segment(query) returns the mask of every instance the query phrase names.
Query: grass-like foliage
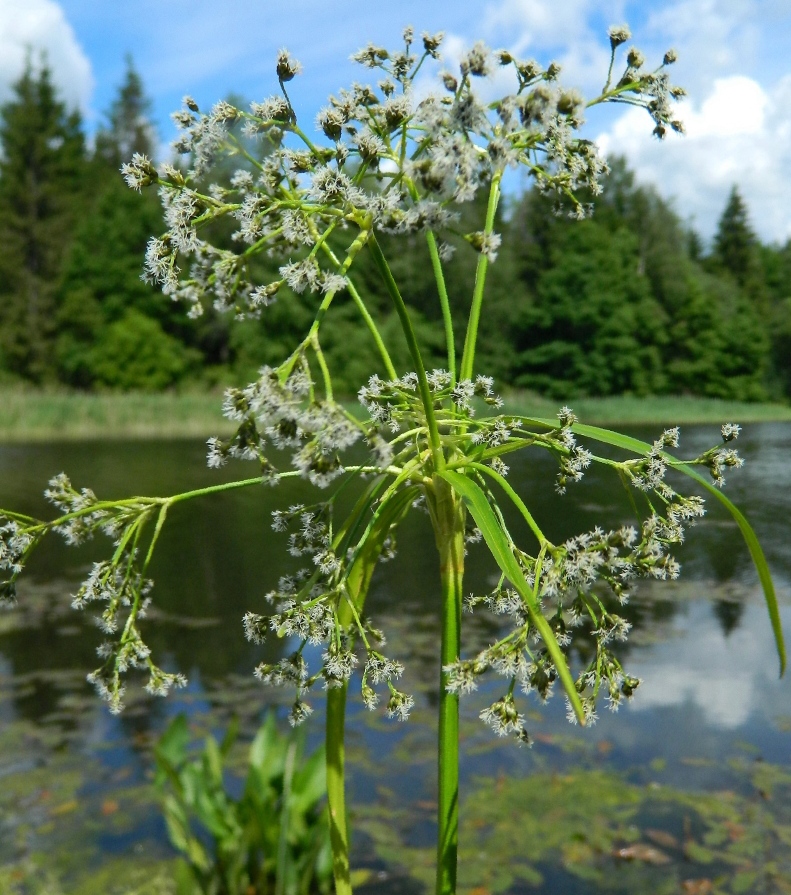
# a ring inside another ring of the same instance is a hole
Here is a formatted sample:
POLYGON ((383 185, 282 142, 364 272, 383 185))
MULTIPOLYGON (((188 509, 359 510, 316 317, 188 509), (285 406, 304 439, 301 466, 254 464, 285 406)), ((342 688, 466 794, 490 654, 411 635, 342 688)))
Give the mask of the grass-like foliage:
MULTIPOLYGON (((132 188, 159 187, 169 230, 149 243, 145 274, 195 317, 207 304, 240 316, 265 315, 268 304, 290 291, 315 295, 313 322, 282 364, 262 368, 258 380, 226 394, 224 412, 238 427, 229 439, 209 439, 208 464, 214 468, 239 459, 258 463, 252 478, 168 497, 103 500, 60 475, 46 492, 61 514, 51 522, 5 513, 0 551, 4 598, 13 598, 15 581, 40 538, 53 529, 75 544, 102 532, 116 544, 109 558, 97 563, 74 600, 75 608, 96 609, 106 637, 92 681, 114 711, 122 710, 125 672, 136 666, 148 670, 147 689, 158 695, 184 683, 182 675, 160 669, 146 644, 141 623, 152 592, 147 570, 171 505, 209 494, 298 476, 322 491, 313 504, 285 507, 274 514, 273 525, 291 556, 306 558, 302 571, 283 576, 243 620, 248 640, 283 637, 293 649, 284 659, 255 668, 262 682, 296 690, 290 721, 297 726, 311 714, 311 691, 326 689, 326 767, 335 887, 339 895, 351 892, 344 790, 344 721, 347 690, 354 684, 367 707, 402 721, 410 715, 414 698, 400 688, 401 662, 385 652, 385 637, 364 609, 375 566, 393 554, 396 530, 417 510, 430 514, 441 567, 436 611, 441 615, 437 893, 455 892, 458 818, 458 700, 487 673, 503 677, 502 696, 480 714, 496 734, 529 744, 523 702, 562 690, 571 722, 590 724, 602 702, 615 711, 641 683, 622 666, 615 647, 631 627, 618 611, 638 578, 676 578, 680 568, 671 551, 705 511, 702 497, 679 490, 685 477, 721 488, 726 471, 743 463, 733 447, 740 426, 722 425, 722 442, 696 457, 678 459, 679 431, 673 426, 648 445, 609 430, 582 426, 568 407, 551 420, 503 412, 491 378, 475 367, 476 347, 489 270, 502 240, 494 228, 503 174, 519 167, 575 218, 587 215, 577 191, 597 192, 606 167, 592 142, 579 135, 586 107, 621 102, 645 108, 658 138, 681 125, 673 118, 672 101, 684 92, 669 81, 672 50, 651 70, 637 49, 629 49, 618 74, 619 48, 630 38, 626 28, 612 28, 611 62, 601 94, 587 101, 558 84, 559 66, 521 60, 478 43, 429 89, 429 70, 438 58, 443 35, 405 33, 398 51, 370 45, 353 56, 377 79, 334 95, 316 117, 320 140, 307 132, 291 98, 300 64, 282 50, 275 66, 281 92, 243 111, 223 102, 204 115, 190 97, 176 116, 188 165, 156 165, 138 154, 123 169, 132 188), (556 489, 561 494, 581 480, 591 463, 605 463, 633 501, 634 523, 615 530, 596 528, 555 544, 507 480, 509 454, 547 450, 557 461, 556 489), (444 325, 447 368, 427 370, 406 304, 379 242, 379 234, 425 234, 444 325), (360 387, 363 419, 338 402, 321 342, 323 323, 343 290, 349 294, 386 370, 360 387), (481 191, 488 195, 479 229, 461 234, 478 257, 462 345, 458 346, 443 272, 452 255, 444 237, 460 228, 459 207, 481 191), (482 540, 502 572, 492 592, 466 598, 467 610, 493 612, 509 627, 504 637, 470 656, 461 643, 466 546, 482 540), (362 252, 369 253, 396 313, 412 368, 396 370, 376 315, 355 281, 353 265, 362 252), (511 77, 510 93, 484 101, 476 88, 498 66, 511 77), (282 259, 277 280, 259 283, 257 259, 264 254, 282 259), (355 482, 359 495, 350 512, 341 514, 336 496, 355 482), (363 462, 348 463, 346 451, 362 441, 369 453, 363 462), (223 221, 233 226, 233 249, 215 238, 223 221), (511 505, 526 524, 511 531, 502 508, 511 505), (618 447, 620 459, 595 455, 597 442, 618 447), (283 451, 290 451, 290 469, 277 468, 283 451), (587 656, 581 667, 571 667, 572 655, 587 656)), ((783 664, 784 656, 771 580, 757 541, 745 519, 727 502, 744 532, 761 576, 783 664)))
POLYGON ((326 792, 324 750, 317 750, 305 759, 303 731, 292 731, 288 737, 278 732, 273 714, 269 714, 250 746, 242 794, 235 798, 228 788, 226 763, 236 738, 237 729, 231 726, 221 744, 209 735, 201 753, 191 751, 191 737, 186 717, 180 714, 171 724, 156 746, 157 779, 170 841, 182 856, 177 882, 180 895, 311 895, 330 891, 332 876, 329 835, 323 803, 326 792))

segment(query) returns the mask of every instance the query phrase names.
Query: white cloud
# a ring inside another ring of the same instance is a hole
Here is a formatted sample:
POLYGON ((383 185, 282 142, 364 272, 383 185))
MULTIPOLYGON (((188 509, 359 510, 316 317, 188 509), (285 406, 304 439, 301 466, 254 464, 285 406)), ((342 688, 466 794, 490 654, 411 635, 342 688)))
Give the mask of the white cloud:
POLYGON ((85 114, 93 88, 93 78, 90 64, 60 6, 52 0, 1 0, 0 5, 0 101, 6 101, 11 96, 11 87, 23 71, 26 53, 30 50, 36 63, 40 52, 44 51, 60 94, 71 107, 77 106, 85 114))
MULTIPOLYGON (((687 613, 680 613, 673 622, 673 637, 643 653, 637 653, 629 664, 629 671, 644 679, 629 709, 638 712, 663 707, 677 707, 690 702, 704 715, 707 725, 732 730, 745 724, 753 713, 771 718, 788 705, 787 689, 777 678, 777 663, 772 634, 764 607, 760 605, 748 605, 738 628, 729 639, 713 622, 709 605, 705 600, 689 604, 687 613)), ((784 622, 788 622, 788 613, 783 610, 784 622)))
POLYGON ((710 90, 713 79, 728 73, 749 72, 761 43, 761 29, 758 23, 764 20, 762 5, 758 0, 678 0, 655 8, 649 17, 645 26, 646 35, 655 40, 662 39, 679 51, 678 78, 693 95, 710 90))
MULTIPOLYGON (((609 47, 604 33, 592 27, 591 19, 599 4, 591 0, 567 0, 561 4, 554 0, 502 0, 488 6, 483 18, 483 31, 490 39, 499 41, 520 56, 536 55, 542 63, 548 62, 547 53, 555 53, 555 59, 562 64, 564 82, 590 92, 601 87, 609 61, 609 47)), ((622 19, 623 3, 610 3, 613 21, 622 19)))
POLYGON ((681 217, 690 218, 705 238, 711 238, 731 187, 736 184, 749 203, 752 223, 762 239, 783 241, 791 237, 791 181, 787 176, 791 160, 791 75, 786 76, 769 93, 754 79, 740 75, 714 79, 710 92, 701 102, 685 102, 681 116, 687 128, 687 135, 681 138, 672 135, 662 143, 652 138, 650 123, 642 110, 633 109, 621 116, 609 130, 600 135, 597 141, 604 152, 625 155, 641 182, 653 184, 662 195, 673 200, 681 217))
MULTIPOLYGON (((687 88, 691 97, 682 110, 689 136, 659 143, 651 136, 652 124, 643 110, 633 109, 617 118, 600 136, 600 144, 606 152, 624 154, 642 182, 653 184, 662 196, 673 201, 678 212, 693 223, 705 238, 711 238, 731 187, 736 183, 749 203, 753 226, 763 240, 786 241, 791 235, 791 181, 785 173, 791 168, 791 76, 786 56, 766 50, 791 29, 788 0, 671 0, 636 12, 636 3, 624 0, 494 0, 486 6, 480 22, 484 36, 494 44, 503 44, 523 55, 535 55, 544 63, 553 53, 563 66, 563 82, 580 87, 588 96, 599 88, 610 57, 604 27, 609 24, 643 18, 635 30, 635 43, 644 50, 650 63, 672 45, 679 53, 679 61, 672 71, 674 81, 687 88)), ((604 114, 607 110, 598 110, 592 120, 601 128, 604 114)))

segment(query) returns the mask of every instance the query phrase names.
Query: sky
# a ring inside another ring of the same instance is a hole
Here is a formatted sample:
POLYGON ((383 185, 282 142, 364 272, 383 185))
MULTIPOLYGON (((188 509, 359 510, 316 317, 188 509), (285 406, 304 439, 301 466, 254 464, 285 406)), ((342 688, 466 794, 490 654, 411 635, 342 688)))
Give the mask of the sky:
POLYGON ((274 61, 278 49, 286 45, 305 67, 289 92, 299 115, 310 121, 329 95, 367 73, 350 63, 348 56, 369 41, 396 48, 404 25, 413 24, 417 32, 443 30, 448 60, 478 39, 543 63, 555 59, 563 65, 562 81, 591 97, 601 88, 609 59, 608 25, 629 23, 635 44, 652 64, 672 46, 680 54, 672 78, 690 93, 679 109, 688 134, 659 141, 651 136, 651 122, 643 110, 610 105, 589 119, 587 133, 608 153, 624 155, 642 183, 651 184, 706 241, 711 239, 731 188, 736 185, 748 201, 753 227, 764 241, 785 243, 791 232, 791 0, 468 0, 354 4, 348 0, 137 0, 111 3, 89 0, 0 0, 0 101, 7 100, 29 49, 45 51, 62 96, 81 110, 89 133, 101 122, 123 78, 126 54, 130 53, 152 99, 164 157, 175 132, 169 118, 186 93, 195 97, 203 109, 232 93, 252 101, 276 92, 274 61))

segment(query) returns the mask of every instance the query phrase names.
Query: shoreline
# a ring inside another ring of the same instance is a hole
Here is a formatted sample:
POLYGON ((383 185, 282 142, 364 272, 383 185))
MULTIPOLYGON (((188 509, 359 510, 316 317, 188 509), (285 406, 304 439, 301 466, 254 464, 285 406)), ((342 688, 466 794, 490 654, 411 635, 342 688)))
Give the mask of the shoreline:
MULTIPOLYGON (((40 392, 15 389, 0 389, 0 443, 11 444, 57 441, 187 439, 227 435, 235 427, 221 416, 222 393, 98 393, 40 392)), ((791 407, 779 404, 738 402, 707 398, 661 396, 651 397, 619 396, 602 398, 580 398, 567 401, 583 423, 608 426, 719 424, 730 421, 742 424, 791 421, 791 407)), ((562 403, 527 393, 504 392, 504 413, 553 418, 562 403)), ((352 398, 347 402, 351 410, 358 406, 352 398)))

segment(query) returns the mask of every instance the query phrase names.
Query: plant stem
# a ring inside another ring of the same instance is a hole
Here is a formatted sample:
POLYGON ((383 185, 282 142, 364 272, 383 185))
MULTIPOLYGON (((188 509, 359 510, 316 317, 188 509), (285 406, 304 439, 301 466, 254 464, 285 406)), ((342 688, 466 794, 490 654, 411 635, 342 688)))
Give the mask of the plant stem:
POLYGON ((435 235, 429 230, 426 235, 433 271, 439 295, 444 324, 448 361, 448 370, 452 378, 452 385, 456 383, 456 360, 454 334, 449 300, 440 257, 435 235))
POLYGON ((369 244, 376 264, 384 281, 399 317, 418 379, 418 386, 426 417, 431 451, 435 469, 444 469, 445 463, 434 408, 434 402, 426 376, 425 368, 406 306, 375 236, 372 233, 369 244))
MULTIPOLYGON (((397 374, 381 335, 374 321, 358 291, 347 274, 347 289, 358 309, 373 338, 384 364, 386 373, 390 379, 397 379, 397 374)), ((326 242, 321 245, 323 250, 337 267, 341 270, 341 263, 331 248, 326 242)))
POLYGON ((344 779, 345 752, 344 747, 344 732, 347 683, 340 687, 327 690, 326 712, 326 762, 328 809, 335 890, 335 895, 352 895, 349 859, 349 843, 346 818, 344 779))
POLYGON ((448 692, 445 667, 458 660, 460 652, 461 607, 464 565, 464 541, 465 519, 463 503, 444 480, 435 476, 433 484, 434 501, 428 500, 439 553, 442 596, 442 617, 438 752, 438 785, 439 793, 437 850, 436 895, 453 895, 456 889, 459 809, 459 699, 457 693, 448 692))
MULTIPOLYGON (((182 501, 235 489, 262 483, 262 478, 259 474, 257 477, 198 489, 178 494, 164 499, 160 499, 163 503, 174 504, 182 501)), ((295 470, 275 475, 278 479, 299 477, 300 473, 295 470)), ((123 504, 123 501, 119 501, 118 504, 123 504)))
MULTIPOLYGON (((478 259, 472 303, 468 323, 459 377, 461 379, 471 379, 473 374, 475 352, 478 332, 478 328, 488 265, 488 258, 482 253, 478 259)), ((502 173, 498 171, 493 175, 490 189, 484 233, 489 236, 493 230, 495 217, 500 195, 500 184, 502 173)))
MULTIPOLYGON (((445 279, 435 234, 430 230, 426 230, 426 237, 434 276, 438 291, 444 324, 448 362, 448 371, 451 375, 453 386, 456 382, 456 366, 455 343, 451 312, 445 279)), ((417 202, 420 198, 416 185, 411 179, 405 177, 405 183, 413 199, 417 202)))

